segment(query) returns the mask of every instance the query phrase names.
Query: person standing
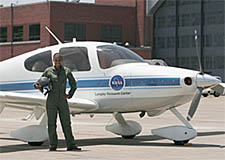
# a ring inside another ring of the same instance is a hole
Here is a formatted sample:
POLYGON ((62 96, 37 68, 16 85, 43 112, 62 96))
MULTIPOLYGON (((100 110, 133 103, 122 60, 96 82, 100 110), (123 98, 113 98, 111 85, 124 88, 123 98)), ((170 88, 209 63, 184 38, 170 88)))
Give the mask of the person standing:
MULTIPOLYGON (((71 99, 73 95, 76 90, 76 82, 70 70, 62 65, 62 56, 58 53, 56 53, 53 57, 54 66, 47 68, 42 75, 42 77, 46 77, 50 79, 50 90, 48 93, 48 95, 46 103, 46 108, 48 120, 48 128, 49 140, 50 144, 49 151, 56 151, 58 143, 57 132, 56 133, 57 121, 57 116, 59 113, 59 116, 63 131, 66 141, 67 147, 67 151, 78 151, 82 149, 80 147, 79 149, 75 143, 71 127, 70 113, 68 104, 67 99, 71 99), (67 80, 68 78, 70 89, 70 90, 68 94, 66 94, 66 86, 67 80)), ((34 85, 35 88, 39 89, 42 87, 37 81, 34 85)))

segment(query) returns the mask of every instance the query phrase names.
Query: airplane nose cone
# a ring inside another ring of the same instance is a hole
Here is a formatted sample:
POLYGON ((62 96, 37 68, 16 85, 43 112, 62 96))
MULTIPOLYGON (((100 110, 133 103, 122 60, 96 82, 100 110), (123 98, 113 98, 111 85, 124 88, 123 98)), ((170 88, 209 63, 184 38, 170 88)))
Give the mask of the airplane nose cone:
POLYGON ((214 76, 213 76, 206 74, 198 74, 196 80, 198 88, 199 87, 204 87, 202 88, 214 86, 222 82, 221 81, 221 80, 214 76))

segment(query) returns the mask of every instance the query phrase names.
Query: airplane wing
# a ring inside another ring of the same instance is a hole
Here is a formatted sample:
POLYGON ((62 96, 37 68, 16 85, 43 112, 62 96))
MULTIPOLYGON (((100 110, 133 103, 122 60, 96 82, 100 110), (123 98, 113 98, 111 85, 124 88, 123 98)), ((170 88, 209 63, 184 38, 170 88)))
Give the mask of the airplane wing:
MULTIPOLYGON (((10 107, 19 109, 35 111, 34 112, 37 120, 45 111, 46 96, 45 98, 44 95, 36 95, 19 93, 5 92, 0 92, 0 113, 3 111, 4 107, 10 107)), ((70 109, 71 113, 78 113, 94 111, 94 110, 98 109, 98 104, 94 101, 89 100, 87 99, 79 98, 75 98, 73 99, 69 99, 68 102, 70 109)))

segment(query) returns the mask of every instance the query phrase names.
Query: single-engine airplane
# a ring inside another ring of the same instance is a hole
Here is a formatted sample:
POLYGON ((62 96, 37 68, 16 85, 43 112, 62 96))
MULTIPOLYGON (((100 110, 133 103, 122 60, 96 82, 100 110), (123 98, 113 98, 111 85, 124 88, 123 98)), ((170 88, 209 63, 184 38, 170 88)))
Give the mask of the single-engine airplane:
POLYGON ((140 124, 131 120, 125 120, 122 114, 133 112, 140 112, 140 118, 146 114, 151 117, 157 116, 169 110, 185 125, 169 126, 152 130, 153 134, 172 140, 178 145, 182 145, 186 143, 197 136, 197 132, 189 122, 193 116, 198 106, 201 95, 202 89, 218 86, 225 87, 221 80, 213 76, 204 73, 200 64, 200 71, 196 71, 185 69, 167 66, 150 65, 142 58, 130 50, 121 46, 115 44, 99 42, 81 42, 61 43, 57 37, 50 31, 49 31, 58 42, 57 45, 47 47, 35 50, 4 61, 0 62, 0 114, 6 106, 7 107, 33 111, 25 118, 28 119, 33 115, 40 121, 40 125, 32 125, 12 131, 10 135, 20 140, 27 142, 31 145, 40 145, 48 139, 47 126, 47 119, 45 105, 46 97, 32 86, 40 77, 43 71, 48 67, 53 65, 52 60, 54 53, 60 53, 63 57, 63 65, 70 68, 77 82, 77 89, 73 98, 68 100, 71 114, 112 114, 117 122, 106 126, 106 130, 126 138, 133 138, 140 133, 142 129, 140 124), (192 101, 187 118, 180 114, 176 108, 190 101, 192 101))

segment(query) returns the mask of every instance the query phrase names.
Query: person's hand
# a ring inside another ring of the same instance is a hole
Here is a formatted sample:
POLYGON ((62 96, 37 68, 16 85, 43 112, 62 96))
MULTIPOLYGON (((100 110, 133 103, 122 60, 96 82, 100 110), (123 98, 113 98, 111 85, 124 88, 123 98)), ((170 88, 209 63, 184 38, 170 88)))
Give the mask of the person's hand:
POLYGON ((71 98, 68 94, 64 94, 64 98, 66 99, 70 99, 71 98))
POLYGON ((37 83, 35 83, 34 86, 36 89, 41 89, 41 85, 40 85, 37 83))

